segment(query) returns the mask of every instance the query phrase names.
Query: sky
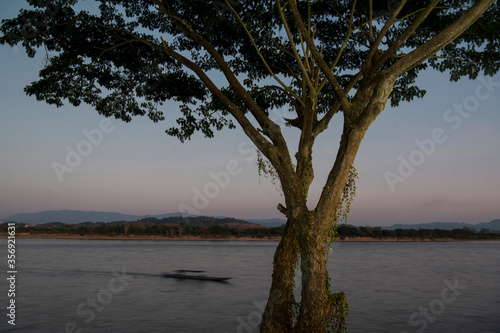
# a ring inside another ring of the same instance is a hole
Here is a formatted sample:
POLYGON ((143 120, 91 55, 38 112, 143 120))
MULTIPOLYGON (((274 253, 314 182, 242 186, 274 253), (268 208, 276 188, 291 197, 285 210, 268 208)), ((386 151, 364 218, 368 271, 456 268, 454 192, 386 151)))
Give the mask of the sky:
MULTIPOLYGON (((167 103, 163 108, 167 120, 155 124, 147 118, 135 118, 129 123, 101 116, 88 105, 55 107, 25 95, 23 88, 35 79, 43 64, 43 53, 31 60, 21 49, 0 45, 0 219, 19 213, 33 213, 48 210, 114 211, 126 214, 151 215, 184 211, 198 215, 225 216, 247 219, 285 218, 275 207, 285 201, 277 188, 264 176, 259 177, 254 147, 240 129, 219 131, 213 139, 206 139, 199 133, 184 143, 165 134, 165 130, 175 124, 176 105, 167 103)), ((452 83, 447 75, 429 70, 421 74, 417 83, 428 92, 424 98, 392 108, 388 106, 371 126, 362 143, 355 162, 359 175, 356 194, 348 221, 354 225, 387 226, 396 223, 457 222, 478 223, 500 218, 500 75, 474 80, 465 79, 452 83)), ((333 118, 334 123, 317 140, 313 156, 316 177, 310 190, 308 202, 315 203, 333 163, 340 142, 341 118, 333 118)), ((2 19, 16 15, 22 2, 0 0, 0 15, 2 19)), ((297 144, 298 130, 283 128, 293 154, 297 144)), ((279 125, 280 110, 275 113, 279 125)))

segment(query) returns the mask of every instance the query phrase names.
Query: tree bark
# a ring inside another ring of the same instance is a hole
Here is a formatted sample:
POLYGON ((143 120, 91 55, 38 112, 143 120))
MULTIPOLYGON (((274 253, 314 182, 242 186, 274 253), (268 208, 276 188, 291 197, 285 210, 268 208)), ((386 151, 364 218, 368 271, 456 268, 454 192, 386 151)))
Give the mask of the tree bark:
POLYGON ((326 252, 327 235, 333 221, 315 221, 310 213, 303 217, 306 221, 302 221, 303 225, 309 225, 310 227, 301 231, 299 238, 302 280, 302 287, 300 307, 300 313, 296 325, 296 332, 324 332, 327 319, 331 309, 330 294, 328 287, 328 276, 326 266, 327 263, 326 252))
POLYGON ((294 309, 296 304, 294 294, 295 269, 298 259, 298 244, 295 231, 290 221, 287 221, 283 235, 274 256, 272 283, 266 307, 262 317, 262 321, 260 331, 262 333, 284 333, 292 331, 294 323, 294 309))
MULTIPOLYGON (((294 332, 324 332, 329 316, 338 314, 331 312, 343 307, 337 308, 333 300, 333 295, 329 289, 329 281, 327 269, 327 251, 328 235, 332 229, 337 208, 353 162, 362 140, 369 126, 376 116, 377 112, 371 114, 367 113, 353 121, 346 120, 337 158, 329 175, 322 197, 315 210, 304 212, 296 222, 301 262, 302 284, 300 311, 294 332)), ((380 93, 380 89, 387 94, 385 85, 381 85, 371 96, 376 96, 380 93)), ((371 101, 367 107, 371 107, 371 101)), ((383 109, 383 105, 377 106, 383 109)))
POLYGON ((327 268, 327 238, 333 226, 336 209, 348 177, 351 165, 364 135, 371 122, 362 121, 360 122, 346 122, 336 162, 329 176, 329 182, 332 186, 319 209, 312 211, 308 210, 306 204, 307 197, 303 191, 309 183, 304 184, 299 180, 293 178, 288 181, 281 180, 283 186, 288 208, 283 210, 288 216, 288 220, 284 234, 275 254, 272 285, 261 325, 261 332, 324 332, 327 321, 334 306, 329 288, 329 284, 327 268), (302 289, 300 304, 296 303, 294 297, 295 266, 299 255, 301 260, 300 268, 302 276, 301 283, 302 289), (299 305, 298 316, 293 310, 299 305))

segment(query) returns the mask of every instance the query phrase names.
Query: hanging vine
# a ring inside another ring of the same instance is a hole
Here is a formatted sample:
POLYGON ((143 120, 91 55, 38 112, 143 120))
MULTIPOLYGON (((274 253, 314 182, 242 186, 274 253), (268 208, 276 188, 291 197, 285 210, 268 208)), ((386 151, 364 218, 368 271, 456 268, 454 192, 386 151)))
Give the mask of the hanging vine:
MULTIPOLYGON (((343 333, 348 331, 347 317, 349 312, 346 294, 342 291, 335 293, 330 292, 330 277, 327 275, 327 288, 329 295, 329 306, 330 310, 327 318, 325 331, 336 333, 343 333)), ((339 222, 346 223, 350 211, 351 205, 356 193, 356 179, 358 179, 358 173, 353 164, 350 169, 349 174, 336 210, 335 217, 330 231, 328 237, 328 247, 330 247, 337 235, 337 227, 339 222)), ((269 179, 275 186, 277 190, 280 190, 278 174, 270 162, 258 151, 257 162, 259 177, 259 182, 262 175, 269 179)), ((295 324, 300 312, 301 302, 295 300, 293 290, 295 289, 294 274, 289 277, 293 282, 288 286, 289 297, 287 300, 293 307, 293 325, 295 324)), ((293 273, 297 269, 300 262, 297 256, 292 255, 291 258, 294 258, 291 263, 293 267, 293 273)), ((293 249, 290 253, 299 253, 298 244, 294 243, 293 249)), ((279 255, 278 251, 275 256, 279 255)))
MULTIPOLYGON (((331 293, 330 288, 330 278, 328 275, 327 280, 327 288, 329 295, 330 304, 331 308, 327 318, 326 328, 328 332, 339 333, 347 332, 348 329, 347 318, 349 312, 347 298, 344 292, 331 293)), ((350 211, 351 205, 356 193, 356 179, 358 179, 358 173, 354 165, 352 165, 338 205, 336 211, 335 218, 332 224, 332 228, 328 237, 328 246, 331 251, 331 246, 337 235, 338 222, 346 223, 350 211)), ((329 251, 327 251, 328 256, 329 251)))
POLYGON ((331 305, 331 309, 329 314, 327 318, 326 327, 326 332, 339 333, 348 332, 347 316, 349 312, 347 298, 344 292, 341 291, 337 293, 332 293, 330 292, 329 296, 331 305))
POLYGON ((275 187, 278 192, 282 193, 282 189, 278 174, 276 170, 269 160, 268 160, 262 155, 260 151, 257 150, 257 162, 259 178, 259 185, 262 174, 264 177, 268 178, 275 187))
POLYGON ((335 239, 337 235, 337 231, 338 223, 341 222, 346 223, 350 212, 351 205, 356 193, 356 179, 358 179, 358 173, 356 168, 352 165, 338 205, 336 209, 335 218, 332 224, 332 228, 329 234, 328 239, 328 246, 330 246, 335 239))

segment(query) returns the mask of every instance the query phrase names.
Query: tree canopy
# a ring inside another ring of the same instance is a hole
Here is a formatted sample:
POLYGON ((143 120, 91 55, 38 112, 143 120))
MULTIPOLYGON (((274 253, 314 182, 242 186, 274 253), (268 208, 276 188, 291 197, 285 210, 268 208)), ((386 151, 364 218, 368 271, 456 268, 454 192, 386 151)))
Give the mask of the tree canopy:
POLYGON ((259 119, 272 110, 286 106, 297 115, 295 119, 288 119, 288 124, 301 128, 301 109, 308 89, 317 95, 317 127, 326 126, 332 115, 345 107, 339 100, 338 91, 344 91, 349 99, 353 97, 367 69, 367 58, 374 62, 377 72, 394 67, 401 67, 401 73, 390 96, 392 106, 424 96, 425 91, 414 85, 418 72, 430 67, 450 74, 452 81, 464 76, 474 78, 481 72, 490 76, 498 71, 499 28, 495 20, 499 13, 498 5, 494 5, 473 25, 455 39, 418 64, 406 60, 416 56, 413 51, 425 45, 431 47, 442 30, 463 15, 474 2, 461 0, 439 2, 425 1, 377 2, 367 1, 300 1, 296 5, 322 58, 330 67, 337 83, 329 85, 327 76, 310 56, 312 51, 297 27, 290 3, 277 1, 154 1, 150 0, 96 1, 92 8, 77 5, 77 0, 48 2, 29 0, 33 8, 24 10, 17 17, 3 22, 1 42, 13 45, 21 42, 29 57, 38 52, 46 52, 46 65, 40 72, 40 79, 26 87, 26 92, 40 100, 60 106, 66 101, 76 106, 83 102, 90 104, 101 114, 130 121, 132 116, 147 115, 154 121, 164 120, 165 114, 161 107, 164 101, 173 100, 179 102, 183 117, 177 119, 178 126, 170 128, 167 133, 183 140, 200 130, 208 137, 224 127, 234 127, 233 119, 227 117, 229 104, 245 113, 256 107, 259 119), (223 72, 230 84, 217 84, 217 90, 228 99, 225 103, 215 96, 208 83, 214 71, 223 72))

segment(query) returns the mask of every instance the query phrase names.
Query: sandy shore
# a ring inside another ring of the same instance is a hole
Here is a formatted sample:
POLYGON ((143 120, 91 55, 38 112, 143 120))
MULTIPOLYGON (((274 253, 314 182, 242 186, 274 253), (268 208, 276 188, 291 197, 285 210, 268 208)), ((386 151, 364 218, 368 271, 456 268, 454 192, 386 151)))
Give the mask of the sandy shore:
MULTIPOLYGON (((183 236, 171 237, 155 235, 118 235, 114 236, 96 235, 83 235, 85 236, 70 234, 40 234, 16 233, 16 238, 49 239, 71 239, 94 240, 145 240, 174 241, 279 241, 281 237, 262 238, 242 237, 237 237, 233 236, 229 237, 219 237, 183 236)), ((438 242, 461 241, 466 241, 468 240, 463 240, 448 238, 422 239, 410 238, 385 238, 379 239, 368 237, 354 237, 341 239, 339 238, 335 241, 342 242, 438 242)), ((7 236, 6 234, 1 236, 7 236)))

